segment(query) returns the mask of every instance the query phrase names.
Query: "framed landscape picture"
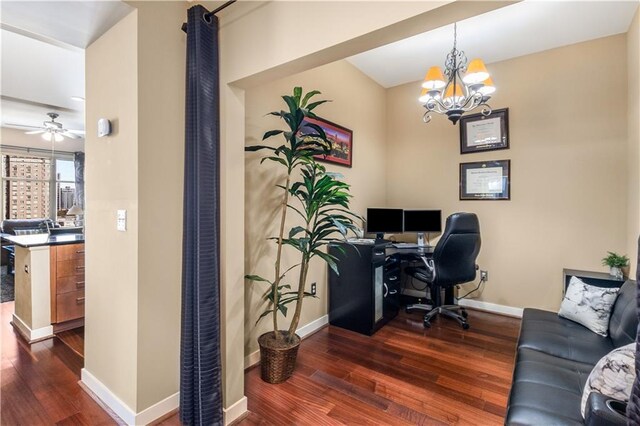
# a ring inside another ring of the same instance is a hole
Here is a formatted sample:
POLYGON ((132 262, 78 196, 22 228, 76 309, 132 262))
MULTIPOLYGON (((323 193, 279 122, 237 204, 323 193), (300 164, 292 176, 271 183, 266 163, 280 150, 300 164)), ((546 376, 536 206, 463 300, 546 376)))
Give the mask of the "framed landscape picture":
POLYGON ((460 122, 460 150, 461 154, 496 150, 509 148, 508 108, 493 110, 491 114, 486 116, 480 113, 461 117, 460 122))
POLYGON ((510 200, 510 160, 491 160, 493 161, 462 163, 460 165, 460 200, 510 200))
POLYGON ((305 122, 313 123, 321 127, 324 131, 328 139, 331 143, 331 153, 327 155, 320 155, 314 156, 317 160, 341 165, 349 167, 352 167, 353 143, 353 138, 352 131, 344 127, 321 118, 306 118, 305 122))

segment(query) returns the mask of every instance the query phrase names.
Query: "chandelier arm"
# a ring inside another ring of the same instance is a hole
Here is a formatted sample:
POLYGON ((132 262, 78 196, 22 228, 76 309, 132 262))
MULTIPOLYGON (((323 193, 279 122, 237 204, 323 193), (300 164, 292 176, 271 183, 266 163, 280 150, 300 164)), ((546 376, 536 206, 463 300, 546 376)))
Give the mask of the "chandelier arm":
POLYGON ((438 99, 431 99, 426 105, 425 103, 425 108, 430 112, 432 111, 440 114, 444 114, 449 109, 438 99))
POLYGON ((470 111, 474 109, 478 106, 480 105, 482 99, 481 94, 477 93, 472 94, 474 95, 469 96, 461 107, 464 111, 470 111))

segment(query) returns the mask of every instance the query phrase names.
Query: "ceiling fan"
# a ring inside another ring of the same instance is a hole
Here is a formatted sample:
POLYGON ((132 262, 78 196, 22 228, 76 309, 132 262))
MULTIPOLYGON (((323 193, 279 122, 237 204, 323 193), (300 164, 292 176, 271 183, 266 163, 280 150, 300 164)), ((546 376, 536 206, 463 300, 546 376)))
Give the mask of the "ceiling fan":
MULTIPOLYGON (((43 127, 39 127, 35 130, 26 131, 25 134, 41 134, 43 139, 49 141, 53 140, 57 142, 63 141, 65 137, 72 139, 80 139, 84 133, 84 131, 78 130, 73 130, 65 129, 61 123, 54 120, 60 116, 56 113, 50 112, 46 114, 50 117, 50 121, 43 121, 43 127)), ((34 127, 36 126, 15 125, 21 127, 34 127)))

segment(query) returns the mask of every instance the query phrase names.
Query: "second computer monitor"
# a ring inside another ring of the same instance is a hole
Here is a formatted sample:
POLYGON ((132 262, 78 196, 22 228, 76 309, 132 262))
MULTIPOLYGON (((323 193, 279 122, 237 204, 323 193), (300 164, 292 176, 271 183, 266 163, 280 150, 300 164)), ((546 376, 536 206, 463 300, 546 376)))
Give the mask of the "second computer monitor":
POLYGON ((404 210, 404 232, 414 232, 418 233, 418 246, 425 246, 424 237, 424 233, 439 233, 442 229, 442 217, 441 210, 404 210))

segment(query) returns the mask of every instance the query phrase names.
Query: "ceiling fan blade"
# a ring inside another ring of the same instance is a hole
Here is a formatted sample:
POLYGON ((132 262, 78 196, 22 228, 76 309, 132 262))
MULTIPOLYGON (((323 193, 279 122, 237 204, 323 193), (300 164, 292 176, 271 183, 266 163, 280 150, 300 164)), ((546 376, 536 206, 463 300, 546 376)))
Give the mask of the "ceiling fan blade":
POLYGON ((43 127, 41 126, 34 126, 21 124, 13 123, 4 123, 5 126, 17 127, 26 128, 40 129, 43 127))
POLYGON ((27 134, 31 135, 34 134, 39 134, 44 133, 47 131, 44 129, 40 129, 38 130, 28 131, 24 133, 27 134))
POLYGON ((60 133, 60 134, 71 139, 81 139, 81 137, 80 136, 73 133, 71 133, 68 131, 64 131, 60 133))

